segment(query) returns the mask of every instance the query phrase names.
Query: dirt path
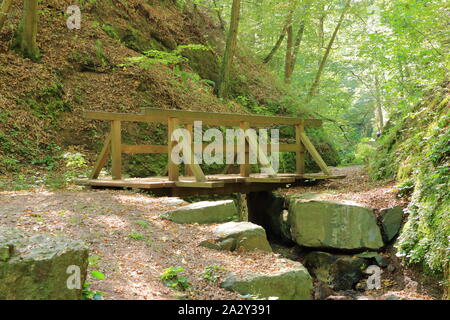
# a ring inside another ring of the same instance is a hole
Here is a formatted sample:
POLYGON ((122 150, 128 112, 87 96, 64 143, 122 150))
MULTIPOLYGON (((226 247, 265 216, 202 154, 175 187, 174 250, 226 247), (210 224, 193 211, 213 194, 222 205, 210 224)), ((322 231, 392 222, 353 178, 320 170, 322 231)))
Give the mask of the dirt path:
POLYGON ((160 218, 158 213, 187 203, 177 198, 156 198, 138 193, 119 191, 43 192, 0 192, 0 225, 32 232, 40 232, 68 237, 85 241, 90 246, 91 262, 90 270, 98 270, 106 275, 106 280, 87 279, 94 284, 91 289, 105 292, 105 299, 173 299, 182 294, 187 294, 190 299, 240 299, 238 295, 219 288, 219 281, 213 283, 202 279, 202 273, 207 266, 218 265, 224 270, 218 276, 223 277, 229 272, 271 270, 278 255, 256 252, 242 254, 216 251, 197 246, 209 235, 213 226, 185 225, 178 225, 160 218), (194 290, 188 293, 178 292, 168 288, 160 281, 159 276, 165 269, 172 266, 182 266, 194 290))
MULTIPOLYGON (((91 265, 89 270, 98 270, 106 275, 106 280, 88 279, 93 284, 91 289, 105 292, 104 299, 175 299, 181 294, 187 295, 189 299, 240 299, 238 295, 219 288, 219 281, 210 282, 202 278, 203 272, 207 266, 218 265, 224 270, 217 275, 223 278, 227 273, 265 270, 270 271, 274 268, 274 261, 281 255, 257 252, 247 253, 233 252, 220 252, 200 247, 199 243, 207 238, 214 226, 186 225, 178 225, 160 218, 159 213, 186 204, 183 200, 176 198, 157 198, 136 192, 118 191, 60 191, 56 192, 44 191, 0 192, 0 225, 24 230, 65 236, 85 241, 89 245, 91 253, 91 265), (165 269, 172 266, 182 266, 188 279, 192 284, 194 289, 190 292, 181 293, 168 288, 160 281, 159 276, 165 269)), ((347 174, 347 179, 321 182, 317 185, 289 189, 284 192, 306 192, 323 191, 329 193, 328 197, 352 200, 365 203, 380 208, 398 204, 393 183, 370 183, 361 167, 335 168, 335 172, 347 174)), ((400 291, 407 287, 403 272, 393 253, 387 253, 397 270, 387 280, 392 281, 391 290, 400 291)), ((402 297, 411 298, 429 299, 432 297, 422 290, 426 294, 408 291, 402 297)), ((408 272, 409 277, 416 276, 408 272)))

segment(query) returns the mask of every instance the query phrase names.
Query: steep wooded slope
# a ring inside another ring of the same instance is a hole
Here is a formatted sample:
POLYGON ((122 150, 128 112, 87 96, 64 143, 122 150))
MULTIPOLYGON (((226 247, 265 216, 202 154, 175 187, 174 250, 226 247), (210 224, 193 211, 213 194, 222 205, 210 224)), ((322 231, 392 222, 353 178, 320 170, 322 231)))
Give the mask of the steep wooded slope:
POLYGON ((376 178, 395 177, 400 183, 400 194, 409 195, 411 200, 407 209, 408 218, 398 241, 399 254, 405 257, 408 262, 415 263, 421 263, 428 270, 438 274, 448 273, 450 250, 449 244, 450 224, 450 130, 449 122, 450 116, 449 83, 448 82, 430 92, 421 103, 408 110, 401 111, 391 119, 390 124, 378 143, 379 147, 371 166, 372 175, 376 178))
MULTIPOLYGON (((0 35, 0 173, 17 172, 30 165, 52 168, 62 165, 60 155, 67 150, 80 151, 92 162, 107 125, 82 119, 82 111, 87 110, 137 112, 143 107, 197 110, 216 112, 252 112, 273 113, 286 110, 285 90, 279 81, 247 51, 242 49, 237 57, 232 80, 233 101, 225 102, 217 98, 214 93, 224 41, 224 32, 208 12, 190 5, 180 6, 174 1, 88 1, 81 5, 82 19, 81 30, 69 30, 66 25, 66 8, 73 3, 69 0, 45 1, 40 2, 38 43, 43 59, 35 63, 10 50, 21 15, 21 4, 17 1, 0 35), (182 50, 181 57, 186 60, 178 66, 170 64, 155 64, 146 70, 138 65, 122 66, 127 58, 139 56, 148 49, 171 54, 179 45, 204 45, 208 50, 182 50)), ((124 140, 131 143, 144 142, 158 143, 165 141, 164 132, 160 126, 141 124, 124 124, 124 140)), ((137 156, 132 159, 125 158, 125 162, 131 173, 137 175, 162 174, 164 160, 157 156, 150 161, 144 157, 137 156)), ((332 150, 324 143, 325 148, 332 150)))

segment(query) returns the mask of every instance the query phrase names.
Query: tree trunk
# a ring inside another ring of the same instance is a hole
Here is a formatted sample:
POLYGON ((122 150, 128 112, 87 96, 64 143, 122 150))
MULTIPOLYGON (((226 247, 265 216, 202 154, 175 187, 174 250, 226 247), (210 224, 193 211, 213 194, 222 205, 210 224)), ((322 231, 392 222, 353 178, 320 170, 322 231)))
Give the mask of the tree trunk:
POLYGON ((300 45, 302 41, 305 28, 305 23, 306 22, 302 21, 299 29, 296 36, 295 42, 293 46, 293 50, 291 59, 290 66, 286 75, 285 76, 285 82, 290 84, 290 80, 293 73, 294 72, 300 46, 300 45))
POLYGON ((381 97, 381 93, 378 75, 376 73, 375 75, 375 79, 376 99, 377 118, 378 122, 378 134, 382 135, 380 134, 383 132, 384 124, 383 114, 381 97))
POLYGON ((230 75, 233 64, 233 59, 236 51, 237 43, 237 39, 239 24, 240 12, 240 8, 241 0, 233 0, 230 26, 225 49, 221 71, 221 79, 219 84, 218 95, 221 98, 227 98, 229 93, 229 85, 230 75))
POLYGON ((275 45, 267 56, 267 57, 263 59, 263 63, 267 64, 268 63, 269 63, 280 47, 284 40, 286 33, 287 28, 285 27, 283 27, 283 29, 275 45))
POLYGON ((215 7, 215 12, 216 10, 217 14, 220 24, 222 30, 225 30, 225 23, 222 17, 222 8, 219 8, 219 7, 216 0, 213 0, 213 3, 215 7))
POLYGON ((3 0, 3 1, 0 8, 0 32, 6 20, 8 14, 11 8, 13 0, 3 0))
POLYGON ((271 60, 280 47, 284 40, 287 31, 289 26, 292 22, 293 12, 293 10, 290 10, 287 17, 282 30, 278 39, 275 45, 269 54, 263 61, 266 64, 271 61, 271 60))
POLYGON ((19 45, 20 49, 24 56, 29 58, 36 61, 39 57, 39 50, 37 46, 36 39, 37 35, 38 15, 38 0, 24 0, 24 14, 19 33, 19 45))
POLYGON ((293 45, 294 41, 293 36, 293 31, 292 24, 290 24, 287 29, 287 45, 285 59, 285 76, 284 80, 287 84, 289 81, 288 77, 287 77, 291 69, 293 57, 293 45))
POLYGON ((326 49, 326 51, 320 63, 318 73, 317 71, 315 79, 309 91, 306 101, 308 104, 316 93, 316 91, 320 82, 320 79, 322 74, 333 44, 336 38, 338 32, 341 26, 346 13, 350 6, 350 4, 351 0, 347 0, 345 7, 341 15, 337 25, 334 31, 326 49))

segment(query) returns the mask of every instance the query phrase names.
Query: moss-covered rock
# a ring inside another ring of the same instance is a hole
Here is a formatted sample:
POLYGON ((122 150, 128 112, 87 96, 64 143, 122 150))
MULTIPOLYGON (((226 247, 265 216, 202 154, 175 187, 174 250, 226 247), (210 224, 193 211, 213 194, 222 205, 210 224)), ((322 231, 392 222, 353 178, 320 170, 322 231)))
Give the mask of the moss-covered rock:
POLYGON ((252 223, 246 222, 229 222, 218 226, 214 230, 214 238, 201 243, 201 245, 212 249, 233 251, 241 248, 245 250, 254 250, 256 249, 264 251, 271 252, 272 250, 267 240, 266 233, 262 227, 252 223))
POLYGON ((275 297, 281 300, 310 300, 312 292, 312 279, 307 270, 301 263, 289 261, 284 259, 279 261, 280 270, 272 273, 251 273, 238 275, 236 274, 230 274, 220 286, 227 290, 234 291, 244 295, 252 295, 261 298, 268 298, 275 297))
POLYGON ((1 250, 0 269, 0 300, 80 300, 82 296, 82 286, 85 281, 88 263, 88 249, 83 243, 59 237, 51 237, 43 235, 29 234, 21 231, 4 228, 0 228, 0 246, 1 250), (79 281, 75 280, 74 283, 81 284, 78 288, 68 285, 73 276, 77 277, 78 273, 74 269, 79 270, 79 281))
POLYGON ((233 200, 224 200, 222 201, 204 201, 195 203, 162 213, 162 217, 177 223, 184 224, 191 224, 196 223, 203 224, 228 222, 238 215, 237 208, 233 200))
POLYGON ((378 249, 384 246, 380 230, 377 223, 373 210, 350 201, 331 201, 317 200, 321 194, 309 194, 308 196, 292 197, 289 200, 289 221, 292 239, 298 244, 302 246, 320 248, 328 248, 352 250, 359 250, 364 248, 373 249, 378 249))
POLYGON ((334 290, 351 290, 363 277, 363 270, 368 264, 362 259, 357 257, 333 255, 325 252, 312 252, 306 256, 305 265, 311 274, 319 280, 327 285, 334 290))
POLYGON ((390 242, 398 233, 402 225, 403 219, 403 208, 399 206, 395 207, 381 210, 380 215, 380 221, 382 225, 383 237, 386 243, 390 242))

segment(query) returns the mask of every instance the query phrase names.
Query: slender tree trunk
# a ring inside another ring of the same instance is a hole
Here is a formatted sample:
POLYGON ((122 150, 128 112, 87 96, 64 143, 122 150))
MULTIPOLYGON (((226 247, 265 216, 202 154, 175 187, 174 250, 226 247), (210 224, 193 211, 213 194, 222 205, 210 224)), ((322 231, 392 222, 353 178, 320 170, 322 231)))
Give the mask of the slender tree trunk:
POLYGON ((281 46, 286 36, 287 31, 289 26, 292 22, 293 12, 293 10, 290 10, 287 17, 282 30, 278 39, 275 45, 272 49, 268 55, 263 61, 266 64, 271 61, 271 60, 281 46))
POLYGON ((33 60, 37 60, 40 56, 36 41, 38 24, 38 0, 24 0, 24 9, 23 18, 20 29, 19 34, 19 46, 21 51, 23 55, 33 60))
POLYGON ((375 79, 376 99, 377 118, 378 122, 378 133, 380 134, 383 132, 384 124, 383 114, 381 96, 381 91, 380 86, 379 79, 377 74, 375 74, 375 79))
POLYGON ((293 46, 293 50, 291 59, 290 66, 285 76, 285 82, 290 84, 290 80, 293 73, 295 69, 296 64, 299 50, 303 37, 305 28, 305 23, 306 22, 302 21, 299 29, 296 36, 295 42, 293 46))
POLYGON ((213 3, 215 7, 215 12, 216 10, 217 14, 220 24, 222 30, 225 30, 225 23, 222 17, 222 8, 219 8, 219 7, 216 0, 213 0, 213 3))
POLYGON ((0 32, 6 20, 8 14, 11 8, 13 0, 3 0, 0 9, 0 32))
POLYGON ((263 63, 267 64, 268 63, 269 63, 280 47, 283 42, 286 35, 286 31, 287 29, 285 25, 276 43, 268 55, 263 59, 263 63))
POLYGON ((290 24, 287 29, 287 45, 285 59, 285 76, 284 80, 287 84, 289 81, 288 77, 287 77, 291 69, 293 57, 293 46, 294 42, 293 35, 293 31, 292 24, 290 24))
POLYGON ((350 6, 350 4, 351 0, 347 0, 345 7, 342 13, 330 40, 327 47, 324 55, 320 63, 318 72, 316 74, 315 79, 309 91, 306 101, 308 104, 316 93, 316 91, 320 82, 320 79, 322 74, 333 44, 344 19, 346 13, 350 6))
POLYGON ((233 59, 236 51, 238 30, 239 26, 240 10, 241 0, 233 0, 230 26, 224 55, 223 60, 221 71, 221 78, 218 91, 218 96, 222 98, 226 98, 228 96, 230 75, 233 63, 233 59))

